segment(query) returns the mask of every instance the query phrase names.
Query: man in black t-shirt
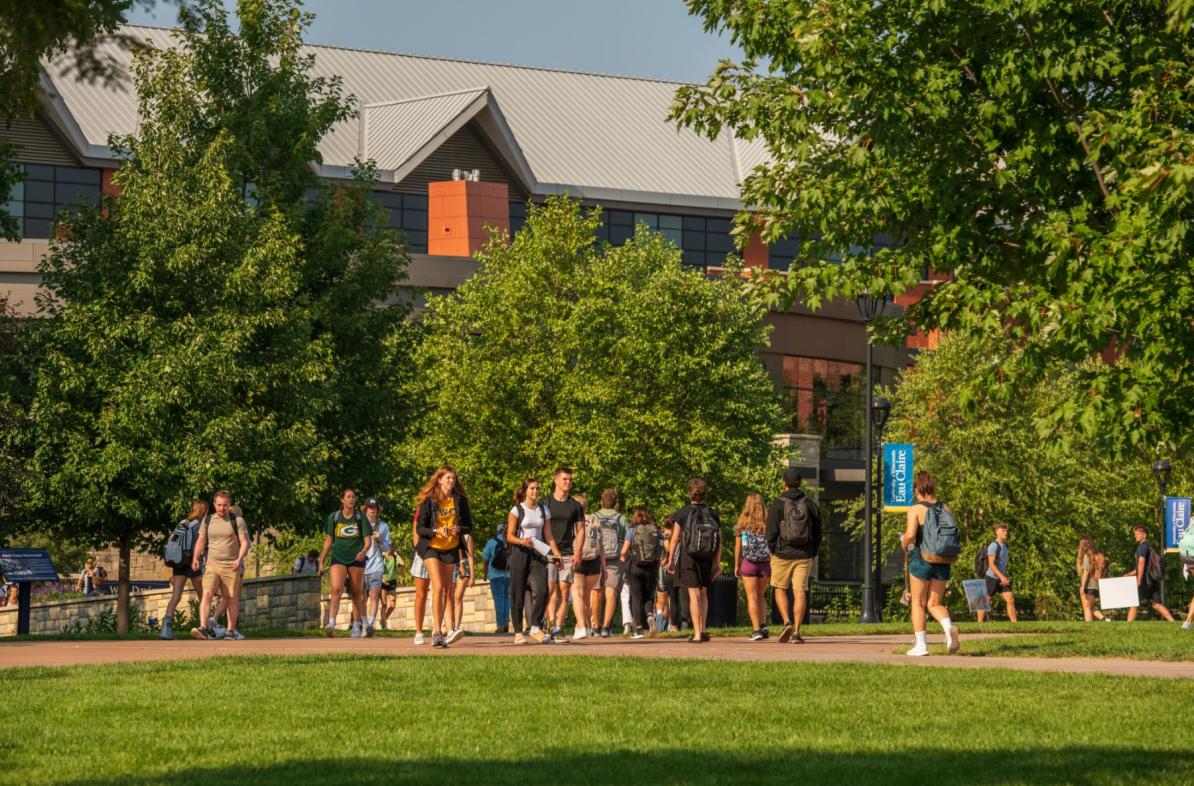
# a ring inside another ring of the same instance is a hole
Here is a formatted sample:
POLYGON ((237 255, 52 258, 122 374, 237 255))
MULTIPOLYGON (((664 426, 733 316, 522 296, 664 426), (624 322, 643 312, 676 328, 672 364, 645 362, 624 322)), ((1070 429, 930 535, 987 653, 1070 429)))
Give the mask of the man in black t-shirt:
MULTIPOLYGON (((1136 526, 1133 530, 1137 545, 1134 557, 1135 565, 1135 570, 1124 575, 1135 576, 1137 582, 1139 602, 1143 604, 1148 603, 1158 615, 1173 623, 1174 619, 1168 608, 1162 604, 1161 593, 1159 583, 1150 579, 1148 573, 1149 561, 1153 550, 1147 539, 1147 529, 1142 526, 1136 526)), ((1134 621, 1139 610, 1138 606, 1130 608, 1128 612, 1127 621, 1134 621)))
POLYGON ((563 559, 558 569, 554 563, 549 563, 548 572, 549 601, 547 614, 551 624, 550 638, 554 640, 562 635, 561 630, 566 620, 573 581, 576 527, 584 522, 584 511, 580 505, 570 494, 572 487, 572 470, 565 466, 560 466, 555 470, 553 492, 545 501, 550 517, 551 531, 563 559))
POLYGON ((669 569, 675 571, 675 584, 688 591, 690 613, 694 634, 688 641, 695 643, 707 642, 709 638, 706 628, 708 608, 708 588, 720 572, 720 535, 718 534, 712 555, 692 555, 684 545, 684 532, 702 519, 711 518, 717 525, 720 533, 720 519, 716 512, 704 504, 709 486, 703 479, 692 479, 687 488, 690 503, 672 515, 674 522, 668 545, 669 569))

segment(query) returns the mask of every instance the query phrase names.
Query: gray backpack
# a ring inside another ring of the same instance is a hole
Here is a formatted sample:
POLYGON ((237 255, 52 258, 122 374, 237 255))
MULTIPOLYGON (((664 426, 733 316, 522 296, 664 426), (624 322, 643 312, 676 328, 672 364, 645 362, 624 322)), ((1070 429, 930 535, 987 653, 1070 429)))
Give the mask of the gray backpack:
POLYGON ((600 543, 602 551, 606 559, 615 559, 619 556, 620 548, 620 539, 619 524, 621 518, 620 514, 615 513, 612 517, 597 515, 600 535, 600 543))
POLYGON ((937 502, 933 504, 923 503, 927 506, 922 527, 922 537, 920 547, 921 558, 926 562, 936 564, 951 564, 956 561, 961 551, 959 531, 953 516, 941 503, 937 502))
POLYGON ((597 559, 600 553, 599 549, 601 544, 600 537, 600 528, 595 515, 590 515, 585 517, 583 524, 585 533, 584 547, 582 548, 581 559, 586 561, 597 559))

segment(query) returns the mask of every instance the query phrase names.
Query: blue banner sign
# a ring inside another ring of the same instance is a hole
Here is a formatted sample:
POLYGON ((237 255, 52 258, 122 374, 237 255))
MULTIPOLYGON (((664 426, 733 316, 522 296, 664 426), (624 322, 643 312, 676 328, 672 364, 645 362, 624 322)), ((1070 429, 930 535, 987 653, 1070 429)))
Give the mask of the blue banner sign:
POLYGON ((1166 497, 1166 507, 1165 546, 1167 550, 1176 551, 1181 537, 1190 525, 1191 515, 1191 497, 1166 497))
POLYGON ((882 447, 883 451, 883 510, 895 512, 906 511, 914 502, 913 486, 914 472, 914 445, 907 443, 884 443, 882 447))

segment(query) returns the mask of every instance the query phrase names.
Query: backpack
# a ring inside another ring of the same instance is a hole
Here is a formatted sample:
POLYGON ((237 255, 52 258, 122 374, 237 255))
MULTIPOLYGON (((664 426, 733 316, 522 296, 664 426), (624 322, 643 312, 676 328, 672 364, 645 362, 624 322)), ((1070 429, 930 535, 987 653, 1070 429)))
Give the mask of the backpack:
POLYGON ((1149 555, 1146 561, 1146 575, 1149 581, 1153 583, 1159 582, 1163 576, 1163 562, 1161 556, 1156 550, 1149 546, 1149 555))
POLYGON ((975 556, 974 564, 975 578, 985 578, 989 569, 988 554, 989 544, 980 547, 975 556))
POLYGON ((631 552, 637 563, 656 563, 660 560, 661 542, 660 531, 656 526, 649 524, 642 524, 634 527, 631 545, 631 552))
POLYGON ((770 560, 770 551, 765 538, 754 533, 748 532, 743 532, 744 540, 742 551, 742 557, 747 560, 757 563, 766 562, 770 560))
POLYGON ((600 537, 600 529, 595 516, 586 516, 584 521, 585 533, 585 540, 581 555, 582 560, 587 561, 595 559, 599 557, 600 537))
POLYGON ((175 528, 169 537, 162 550, 162 558, 166 565, 172 568, 190 564, 193 557, 194 543, 191 522, 183 520, 175 528))
MULTIPOLYGON (((524 518, 525 508, 523 503, 519 503, 516 507, 516 532, 519 537, 522 537, 521 524, 524 518)), ((543 503, 538 503, 538 508, 543 521, 544 530, 548 527, 550 520, 550 514, 543 503)))
POLYGON ((924 561, 933 564, 951 564, 958 559, 961 549, 958 528, 952 514, 939 502, 932 505, 927 504, 922 528, 920 549, 921 557, 924 561))
POLYGON ((780 522, 779 529, 780 538, 784 545, 796 547, 808 546, 812 540, 812 517, 806 497, 801 497, 798 501, 787 497, 781 497, 783 504, 783 516, 780 522))
POLYGON ((1194 527, 1187 526, 1183 533, 1178 545, 1179 556, 1183 563, 1190 565, 1194 565, 1194 527))
POLYGON ((691 557, 703 559, 720 555, 720 527, 710 508, 704 505, 696 505, 690 513, 683 531, 683 543, 685 552, 691 557))
POLYGON ((620 514, 615 513, 613 517, 596 516, 599 528, 601 550, 606 559, 615 559, 619 556, 620 546, 619 530, 620 514))
POLYGON ((491 569, 506 570, 508 566, 508 558, 509 552, 505 540, 497 537, 490 563, 491 569))

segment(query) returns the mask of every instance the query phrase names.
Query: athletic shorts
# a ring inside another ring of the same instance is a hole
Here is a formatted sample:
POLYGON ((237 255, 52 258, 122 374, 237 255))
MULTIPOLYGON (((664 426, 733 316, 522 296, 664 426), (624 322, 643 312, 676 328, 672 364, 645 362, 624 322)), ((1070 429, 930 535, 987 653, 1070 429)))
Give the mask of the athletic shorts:
POLYGON ((998 578, 990 576, 985 577, 988 596, 993 597, 998 594, 1012 591, 1010 580, 1006 585, 1000 582, 998 578))
POLYGON ((949 581, 951 574, 951 564, 929 563, 921 557, 919 549, 914 547, 911 553, 909 561, 909 572, 912 576, 924 581, 949 581))
POLYGON ((809 581, 813 558, 793 559, 784 558, 773 555, 770 561, 770 587, 780 589, 807 590, 809 581))
POLYGON ((364 559, 351 562, 344 562, 333 559, 331 565, 341 565, 350 568, 355 568, 364 569, 366 565, 366 561, 364 559))
POLYGON ((601 574, 600 561, 599 557, 588 560, 583 560, 580 565, 575 571, 576 574, 586 576, 597 576, 601 574))
POLYGON ((624 579, 624 567, 620 560, 614 559, 607 559, 604 573, 602 577, 602 588, 620 589, 624 579))
POLYGON ((743 559, 740 564, 740 573, 742 577, 765 578, 770 578, 772 572, 770 560, 766 561, 756 561, 747 559, 743 559))
POLYGON ((562 566, 557 567, 556 563, 552 560, 548 560, 547 567, 548 585, 551 586, 560 583, 573 583, 574 579, 574 573, 571 561, 573 555, 563 555, 562 566))
POLYGON ((421 541, 416 548, 416 552, 422 557, 423 561, 435 559, 444 564, 456 565, 459 557, 459 553, 457 549, 448 549, 446 550, 434 549, 421 541))
POLYGON ((681 553, 675 580, 676 586, 687 588, 707 588, 712 584, 715 561, 714 557, 699 559, 692 558, 687 554, 681 553))
POLYGON ((172 577, 183 576, 189 579, 198 578, 203 575, 202 570, 192 570, 191 563, 189 562, 184 563, 184 564, 172 567, 172 577))
POLYGON ((1141 606, 1149 604, 1161 604, 1161 594, 1159 585, 1151 582, 1146 579, 1138 585, 1138 590, 1139 602, 1141 606))
POLYGON ((382 572, 377 572, 375 573, 365 573, 364 578, 364 589, 367 591, 380 590, 382 586, 382 572))
POLYGON ((1099 598, 1099 590, 1096 583, 1085 588, 1082 592, 1087 596, 1093 598, 1099 598))
POLYGON ((381 585, 381 589, 386 592, 395 592, 397 588, 397 584, 396 581, 382 581, 381 585))

